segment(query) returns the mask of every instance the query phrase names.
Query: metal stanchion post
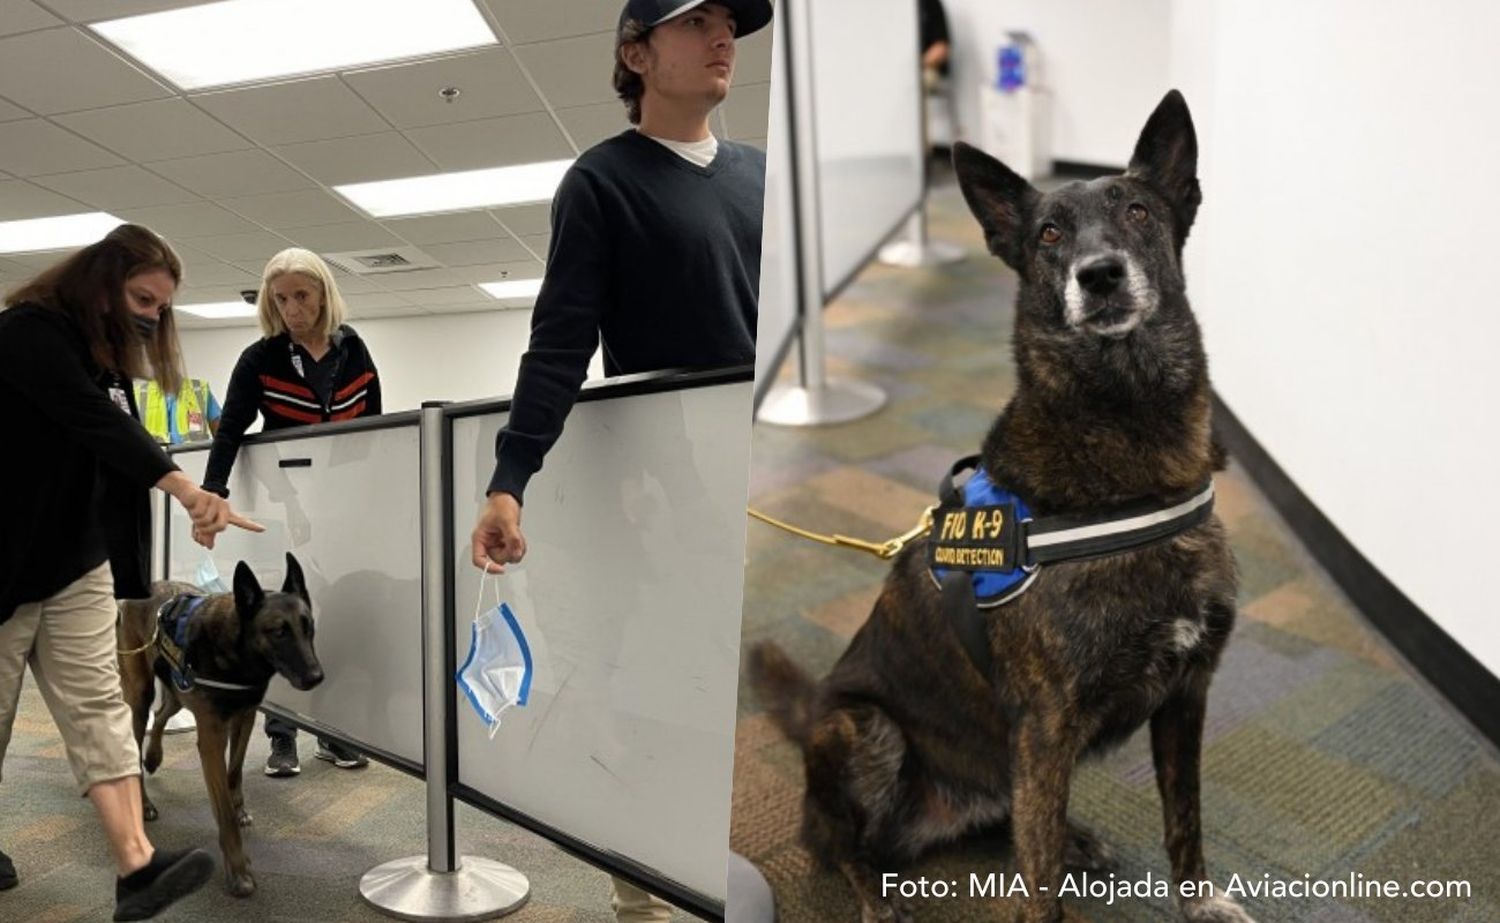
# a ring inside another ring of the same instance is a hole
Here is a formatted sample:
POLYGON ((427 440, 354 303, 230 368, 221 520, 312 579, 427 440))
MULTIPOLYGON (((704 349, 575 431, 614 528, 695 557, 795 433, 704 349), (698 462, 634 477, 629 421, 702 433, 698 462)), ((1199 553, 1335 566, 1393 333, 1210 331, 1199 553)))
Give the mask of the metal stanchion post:
POLYGON ((466 921, 496 918, 519 909, 529 897, 529 882, 521 872, 496 861, 470 856, 456 857, 453 824, 453 802, 447 790, 449 772, 448 749, 448 705, 454 693, 445 658, 449 621, 444 617, 447 561, 444 550, 452 541, 445 524, 445 508, 442 404, 433 402, 422 406, 420 428, 422 611, 424 638, 424 765, 427 794, 428 853, 387 862, 366 872, 360 883, 361 896, 379 911, 399 919, 417 921, 466 921))
POLYGON ((921 84, 920 130, 924 181, 922 200, 907 222, 906 239, 889 244, 879 250, 878 259, 882 264, 908 268, 915 268, 948 265, 962 261, 965 257, 964 251, 955 245, 942 241, 933 241, 928 238, 926 215, 926 195, 930 184, 928 124, 926 81, 924 73, 921 84))
POLYGON ((809 1, 779 3, 777 13, 788 53, 790 84, 790 110, 792 128, 794 223, 798 245, 798 294, 800 305, 799 368, 800 382, 790 385, 777 385, 768 391, 756 418, 767 423, 800 426, 849 422, 873 413, 885 404, 886 394, 874 384, 828 378, 825 368, 823 310, 824 298, 821 262, 821 221, 817 200, 816 130, 812 86, 812 43, 809 1))

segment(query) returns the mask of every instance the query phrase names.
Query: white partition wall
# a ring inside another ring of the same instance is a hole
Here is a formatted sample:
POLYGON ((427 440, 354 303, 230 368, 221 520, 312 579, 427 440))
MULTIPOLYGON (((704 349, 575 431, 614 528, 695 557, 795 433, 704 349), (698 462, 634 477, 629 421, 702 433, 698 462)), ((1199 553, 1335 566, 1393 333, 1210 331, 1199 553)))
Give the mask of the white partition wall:
MULTIPOLYGON (((265 701, 420 769, 423 759, 421 576, 419 517, 418 429, 414 415, 381 418, 380 428, 340 423, 256 440, 241 449, 228 485, 236 510, 266 526, 265 534, 230 529, 218 537, 211 559, 225 584, 231 586, 237 561, 247 561, 266 589, 279 589, 286 570, 284 553, 294 553, 304 570, 316 624, 315 644, 326 680, 310 692, 298 692, 278 676, 272 683, 265 701)), ((172 503, 168 533, 167 578, 194 583, 208 553, 189 539, 190 523, 180 507, 172 503)), ((189 476, 201 482, 208 455, 206 448, 175 452, 173 457, 189 476)))
POLYGON ((783 20, 778 20, 771 25, 775 32, 772 57, 773 79, 771 90, 758 313, 757 347, 755 368, 757 397, 765 392, 796 331, 798 319, 798 297, 796 215, 792 193, 793 181, 786 73, 786 46, 783 20))
POLYGON ((917 8, 914 0, 796 0, 795 16, 811 32, 815 139, 798 139, 798 144, 815 140, 817 155, 816 189, 820 228, 800 228, 801 233, 819 233, 825 297, 830 297, 869 261, 875 251, 920 204, 924 193, 917 8))
MULTIPOLYGON (((513 609, 531 647, 535 671, 528 706, 508 710, 493 741, 465 698, 456 698, 460 799, 492 802, 716 902, 724 901, 743 571, 751 385, 743 374, 738 380, 684 389, 591 400, 589 391, 570 414, 564 434, 527 490, 524 517, 528 556, 498 579, 499 595, 513 609)), ((469 532, 493 466, 494 437, 507 415, 455 416, 452 438, 456 607, 455 643, 460 664, 467 653, 480 576, 468 559, 469 532)), ((487 587, 484 606, 494 606, 494 589, 487 587)), ((615 383, 598 393, 620 393, 615 383)))

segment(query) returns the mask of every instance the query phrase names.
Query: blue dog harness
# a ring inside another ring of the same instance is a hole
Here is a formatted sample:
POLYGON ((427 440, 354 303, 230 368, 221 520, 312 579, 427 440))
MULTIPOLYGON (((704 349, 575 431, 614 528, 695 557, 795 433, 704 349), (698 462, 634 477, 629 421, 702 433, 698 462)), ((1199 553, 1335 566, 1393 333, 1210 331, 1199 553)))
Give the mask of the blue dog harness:
POLYGON ((931 577, 943 595, 949 620, 976 667, 987 677, 991 675, 992 658, 982 609, 992 609, 1015 599, 1031 587, 1043 564, 1105 556, 1133 550, 1173 537, 1206 521, 1212 515, 1214 491, 1211 477, 1190 495, 1129 505, 1097 515, 1059 515, 1037 518, 1023 499, 994 481, 975 455, 958 460, 943 479, 927 543, 927 561, 931 577), (971 468, 974 472, 960 485, 954 479, 971 468))
POLYGON ((186 652, 191 619, 206 597, 193 594, 185 594, 170 598, 162 604, 157 613, 158 630, 156 643, 159 652, 171 666, 172 683, 179 691, 188 692, 198 685, 233 691, 253 691, 257 687, 214 680, 199 676, 187 661, 186 652))

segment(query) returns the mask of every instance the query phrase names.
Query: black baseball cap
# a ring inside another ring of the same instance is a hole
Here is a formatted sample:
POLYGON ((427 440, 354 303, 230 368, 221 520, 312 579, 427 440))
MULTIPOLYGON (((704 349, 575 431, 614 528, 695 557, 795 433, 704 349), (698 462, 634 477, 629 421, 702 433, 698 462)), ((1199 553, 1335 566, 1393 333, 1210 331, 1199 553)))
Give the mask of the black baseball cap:
POLYGON ((770 0, 627 0, 620 17, 617 41, 627 19, 639 21, 649 28, 681 15, 708 2, 714 2, 726 7, 733 13, 736 24, 736 38, 741 38, 759 30, 771 21, 773 12, 770 0))

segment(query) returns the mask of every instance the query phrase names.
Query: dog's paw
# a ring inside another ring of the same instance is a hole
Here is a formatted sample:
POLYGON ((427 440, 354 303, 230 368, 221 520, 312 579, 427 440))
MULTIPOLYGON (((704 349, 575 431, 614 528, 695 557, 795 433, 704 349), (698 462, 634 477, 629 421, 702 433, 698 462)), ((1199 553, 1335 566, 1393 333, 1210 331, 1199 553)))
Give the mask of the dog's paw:
POLYGON ((1184 920, 1194 923, 1255 923, 1254 919, 1233 899, 1224 895, 1216 894, 1211 896, 1200 896, 1179 901, 1184 920))
POLYGON ((159 746, 149 746, 143 755, 142 766, 147 774, 154 774, 156 770, 160 767, 162 760, 162 748, 159 746))
POLYGON ((237 872, 229 869, 226 873, 226 890, 233 896, 242 898, 252 895, 257 887, 253 876, 247 869, 237 872))
POLYGON ((240 827, 248 827, 252 825, 253 821, 252 815, 242 806, 236 810, 236 818, 237 822, 240 827))
POLYGON ((151 801, 147 800, 143 802, 143 819, 148 822, 157 820, 159 816, 158 810, 151 801))
POLYGON ((1114 851, 1090 831, 1082 827, 1070 824, 1068 828, 1067 842, 1064 860, 1066 866, 1076 871, 1109 871, 1117 868, 1117 860, 1114 851))

